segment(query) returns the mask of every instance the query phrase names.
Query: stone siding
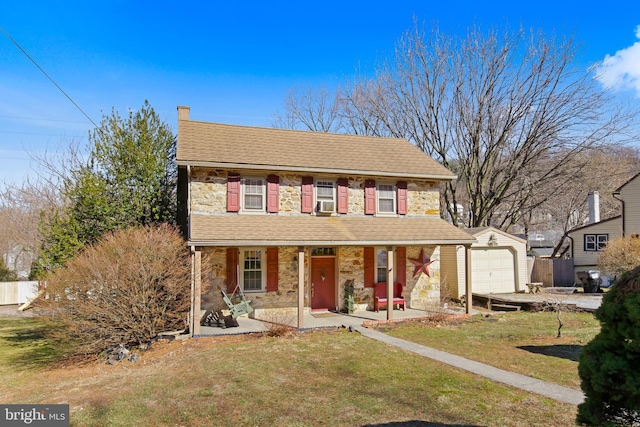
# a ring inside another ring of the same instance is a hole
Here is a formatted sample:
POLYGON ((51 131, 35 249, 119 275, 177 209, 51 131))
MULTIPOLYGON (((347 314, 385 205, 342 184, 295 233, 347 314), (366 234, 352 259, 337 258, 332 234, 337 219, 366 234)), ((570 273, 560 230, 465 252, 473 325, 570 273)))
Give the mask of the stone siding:
POLYGON ((407 186, 408 192, 408 210, 407 215, 412 216, 419 216, 440 217, 440 202, 439 189, 437 184, 433 182, 417 181, 410 181, 407 186))
MULTIPOLYGON (((245 292, 245 297, 252 301, 252 307, 256 310, 267 308, 297 307, 298 278, 297 263, 297 247, 280 247, 278 253, 279 260, 278 283, 278 291, 272 292, 245 292)), ((205 247, 203 251, 203 262, 209 262, 210 272, 202 278, 201 297, 201 310, 209 310, 227 309, 226 305, 222 299, 221 290, 227 291, 226 262, 226 248, 217 248, 205 247)), ((308 257, 305 255, 305 272, 308 268, 308 257)), ((305 293, 305 306, 309 305, 305 293)), ((307 287, 305 276, 305 292, 307 287)))
POLYGON ((410 308, 429 310, 440 306, 440 268, 438 259, 439 257, 439 246, 427 246, 423 247, 407 247, 407 284, 404 289, 404 295, 410 308), (413 264, 409 259, 418 259, 420 254, 420 249, 424 249, 425 255, 431 259, 437 260, 429 266, 430 277, 423 273, 413 279, 413 264))
POLYGON ((199 168, 192 168, 191 172, 190 189, 190 209, 191 213, 205 213, 209 214, 226 212, 227 182, 227 171, 199 168))
MULTIPOLYGON (((278 292, 245 292, 246 298, 251 300, 257 317, 269 320, 263 316, 274 315, 273 309, 297 310, 298 286, 297 247, 279 247, 279 277, 278 292)), ((344 287, 348 280, 354 280, 356 310, 373 310, 373 288, 364 288, 364 254, 363 247, 339 247, 337 256, 338 282, 338 307, 345 309, 344 287)), ((440 271, 438 260, 429 266, 431 277, 422 274, 414 279, 412 275, 414 267, 410 260, 419 258, 421 247, 407 247, 407 259, 406 263, 407 281, 403 291, 408 307, 420 309, 434 308, 440 304, 440 271)), ((201 301, 202 310, 210 310, 227 309, 226 305, 222 299, 220 291, 227 289, 226 270, 226 248, 203 248, 203 262, 209 263, 210 272, 202 278, 201 301)), ((308 276, 310 257, 308 251, 305 255, 305 311, 309 310, 308 289, 308 276)), ((430 246, 424 248, 426 256, 432 258, 439 258, 439 247, 430 246)))
POLYGON ((368 307, 372 307, 372 302, 373 292, 372 288, 364 288, 364 252, 362 247, 339 247, 338 252, 339 302, 339 306, 342 310, 346 307, 345 301, 344 288, 349 279, 354 281, 354 302, 356 310, 364 310, 368 307))
MULTIPOLYGON (((191 213, 213 214, 226 213, 227 181, 227 171, 194 167, 191 172, 190 193, 191 213)), ((439 217, 439 189, 436 183, 428 181, 408 181, 408 216, 420 216, 439 217)), ((285 174, 274 171, 246 171, 242 173, 247 176, 266 176, 273 173, 280 177, 279 200, 279 214, 285 215, 296 214, 301 214, 301 192, 302 174, 285 174)), ((348 215, 364 215, 364 183, 367 178, 360 176, 347 176, 349 202, 348 215)))
POLYGON ((348 179, 348 197, 349 199, 348 214, 353 215, 364 215, 365 209, 364 182, 364 178, 350 177, 348 179))
POLYGON ((288 175, 280 175, 279 200, 279 214, 292 214, 301 213, 302 208, 301 205, 301 197, 302 177, 299 175, 286 174, 288 175))

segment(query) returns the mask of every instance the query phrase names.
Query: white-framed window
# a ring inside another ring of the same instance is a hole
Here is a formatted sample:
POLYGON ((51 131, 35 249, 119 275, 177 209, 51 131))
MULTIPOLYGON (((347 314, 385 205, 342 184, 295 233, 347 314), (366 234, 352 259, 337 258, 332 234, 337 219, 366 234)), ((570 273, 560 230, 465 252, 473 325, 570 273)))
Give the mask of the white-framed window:
MULTIPOLYGON (((376 282, 380 282, 387 283, 388 259, 388 253, 386 248, 375 248, 375 260, 376 282)), ((396 278, 396 268, 394 268, 394 281, 396 278)), ((394 257, 394 267, 396 264, 395 255, 394 257)))
POLYGON ((334 213, 336 210, 336 195, 335 182, 330 180, 325 180, 319 179, 315 181, 315 186, 317 209, 317 213, 334 213))
POLYGON ((394 185, 390 184, 383 183, 379 183, 377 186, 377 214, 396 214, 396 190, 394 185))
POLYGON ((266 286, 266 250, 262 248, 242 248, 240 254, 240 278, 243 291, 248 292, 256 292, 263 291, 266 286))
POLYGON ((266 212, 266 182, 264 178, 254 177, 245 177, 242 181, 242 210, 246 212, 266 212))
POLYGON ((599 251, 603 250, 606 246, 608 241, 608 234, 585 234, 584 239, 584 247, 585 251, 599 251))

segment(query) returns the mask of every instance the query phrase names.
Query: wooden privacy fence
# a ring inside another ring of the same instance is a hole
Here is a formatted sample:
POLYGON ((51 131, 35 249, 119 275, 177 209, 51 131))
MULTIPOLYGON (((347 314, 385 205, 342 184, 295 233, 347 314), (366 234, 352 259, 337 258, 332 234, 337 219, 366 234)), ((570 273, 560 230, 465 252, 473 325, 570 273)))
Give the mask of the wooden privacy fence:
POLYGON ((576 281, 574 275, 574 266, 573 259, 545 258, 535 258, 531 275, 531 282, 542 282, 544 287, 567 287, 574 286, 576 281))

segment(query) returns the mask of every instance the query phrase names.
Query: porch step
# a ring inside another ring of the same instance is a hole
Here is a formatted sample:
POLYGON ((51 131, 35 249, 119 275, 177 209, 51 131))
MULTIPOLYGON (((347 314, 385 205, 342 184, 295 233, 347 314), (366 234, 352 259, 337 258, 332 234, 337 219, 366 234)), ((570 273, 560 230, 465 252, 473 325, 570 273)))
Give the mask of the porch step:
POLYGON ((502 304, 491 304, 491 309, 495 311, 518 311, 522 308, 521 307, 516 305, 502 304))

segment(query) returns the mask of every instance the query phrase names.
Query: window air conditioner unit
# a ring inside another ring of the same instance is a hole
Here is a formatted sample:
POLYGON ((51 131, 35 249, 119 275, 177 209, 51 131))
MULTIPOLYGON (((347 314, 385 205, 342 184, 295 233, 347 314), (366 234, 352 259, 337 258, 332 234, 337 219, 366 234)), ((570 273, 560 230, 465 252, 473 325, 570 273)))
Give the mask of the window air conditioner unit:
POLYGON ((333 213, 335 210, 335 202, 333 201, 328 201, 324 200, 326 201, 320 201, 319 204, 319 212, 322 213, 333 213))

